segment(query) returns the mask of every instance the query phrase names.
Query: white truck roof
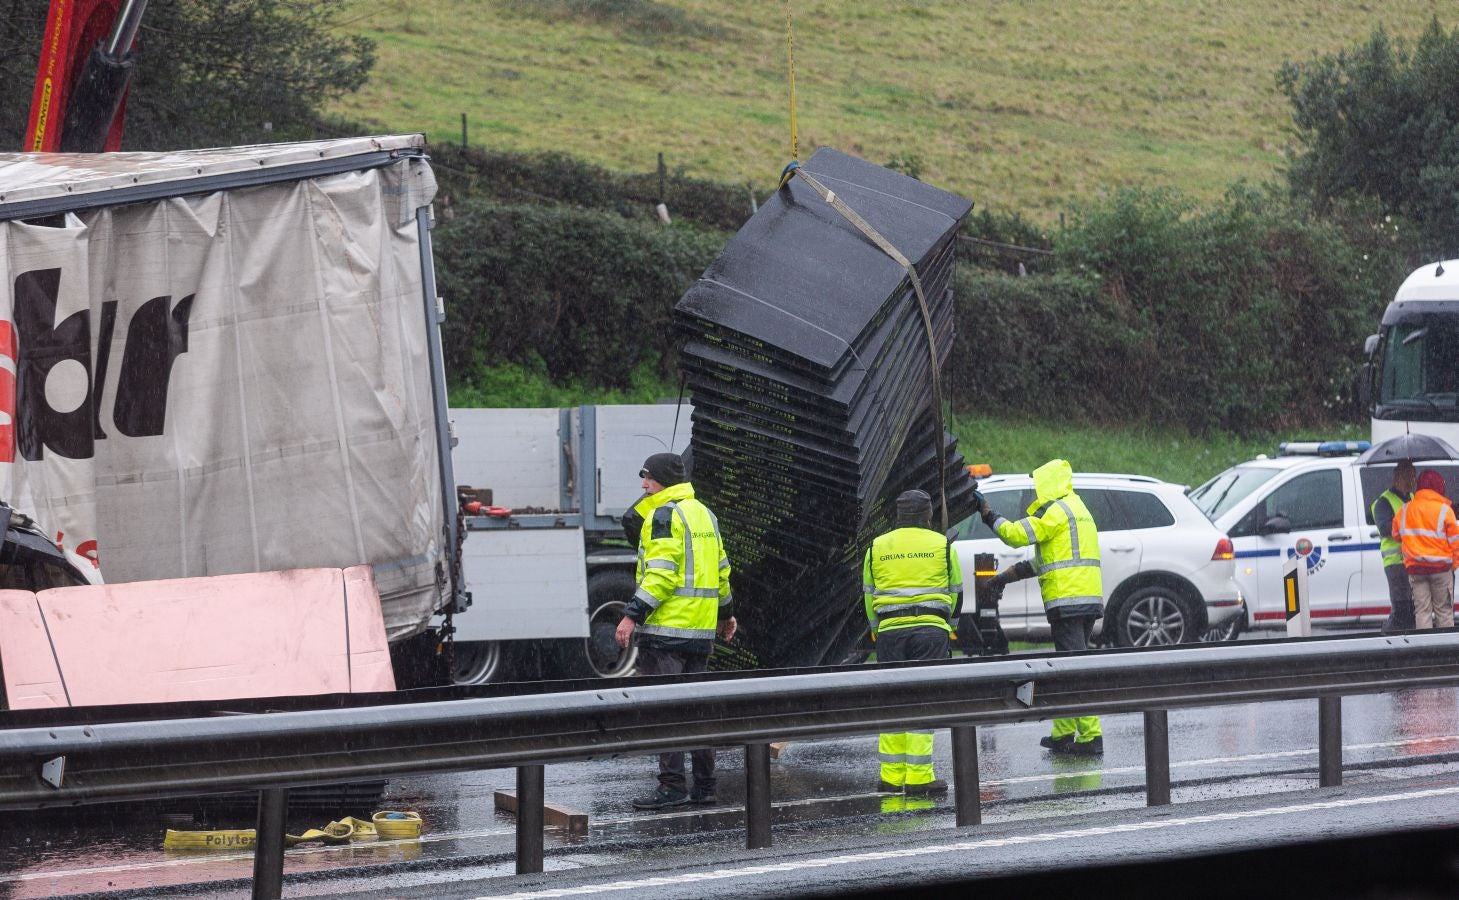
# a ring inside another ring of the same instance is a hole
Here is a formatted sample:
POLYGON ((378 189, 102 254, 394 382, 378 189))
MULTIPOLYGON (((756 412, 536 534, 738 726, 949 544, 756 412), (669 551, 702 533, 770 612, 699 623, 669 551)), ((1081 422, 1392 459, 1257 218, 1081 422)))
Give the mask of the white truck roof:
POLYGON ((1459 300, 1459 259, 1424 265, 1410 274, 1401 285, 1394 298, 1395 302, 1422 300, 1459 300))
POLYGON ((46 215, 103 204, 107 205, 316 176, 369 167, 369 157, 378 157, 381 165, 403 156, 424 155, 425 139, 421 133, 163 152, 67 153, 0 153, 0 220, 46 215))

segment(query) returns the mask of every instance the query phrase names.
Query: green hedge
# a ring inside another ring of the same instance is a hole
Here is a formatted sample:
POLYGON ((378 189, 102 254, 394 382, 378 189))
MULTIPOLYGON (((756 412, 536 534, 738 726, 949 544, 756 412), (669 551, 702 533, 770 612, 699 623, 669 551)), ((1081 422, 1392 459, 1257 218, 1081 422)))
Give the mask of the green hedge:
POLYGON ((476 201, 453 205, 449 215, 443 214, 434 237, 439 283, 449 312, 443 330, 446 368, 454 390, 497 378, 493 370, 505 365, 522 366, 564 385, 580 381, 605 387, 627 389, 658 376, 671 379, 675 353, 670 329, 673 305, 723 247, 725 236, 688 227, 626 220, 616 214, 562 207, 499 206, 476 201))
POLYGON ((1242 433, 1332 422, 1358 415, 1352 401, 1363 337, 1376 329, 1381 312, 1409 267, 1402 247, 1381 229, 1316 219, 1265 193, 1236 189, 1221 203, 1199 208, 1171 193, 1126 191, 1086 209, 1056 238, 1055 273, 1021 278, 967 269, 958 272, 959 339, 948 381, 955 406, 965 411, 1125 423, 1177 424, 1200 432, 1215 429, 1242 433))
MULTIPOLYGON (((561 153, 519 153, 467 148, 445 142, 431 146, 432 163, 440 183, 442 195, 452 204, 470 200, 487 200, 507 204, 546 204, 613 212, 624 218, 657 222, 654 206, 659 202, 659 179, 652 159, 641 173, 617 173, 561 153)), ((671 169, 664 182, 664 201, 674 222, 688 222, 707 229, 737 230, 752 213, 750 188, 688 177, 671 169)))
MULTIPOLYGON (((1023 277, 1010 274, 1007 259, 960 266, 955 280, 959 334, 944 390, 957 412, 1110 423, 1176 425, 1195 431, 1262 432, 1359 418, 1353 399, 1363 337, 1375 330, 1383 308, 1410 267, 1405 246, 1368 211, 1321 219, 1275 194, 1238 187, 1220 202, 1198 206, 1172 192, 1123 191, 1080 210, 1051 239, 1014 217, 977 217, 977 228, 1012 243, 1049 243, 1054 249, 1023 277)), ((472 198, 443 209, 436 239, 439 279, 450 310, 445 328, 446 360, 455 396, 484 403, 558 397, 545 386, 638 398, 676 380, 671 307, 724 246, 729 235, 678 221, 673 226, 603 208, 504 205, 472 198)), ((556 183, 565 186, 580 178, 580 196, 607 206, 616 194, 603 186, 595 169, 564 164, 556 183)))

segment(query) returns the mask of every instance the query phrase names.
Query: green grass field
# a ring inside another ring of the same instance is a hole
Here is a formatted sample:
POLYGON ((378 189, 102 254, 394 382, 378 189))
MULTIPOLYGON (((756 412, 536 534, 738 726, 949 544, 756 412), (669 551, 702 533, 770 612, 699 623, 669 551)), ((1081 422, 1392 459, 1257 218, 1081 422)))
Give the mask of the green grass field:
MULTIPOLYGON (((1199 197, 1216 196, 1237 179, 1263 180, 1278 172, 1288 140, 1288 106, 1274 84, 1279 64, 1353 46, 1379 25, 1410 39, 1437 13, 1448 29, 1459 10, 1428 0, 1353 3, 1315 0, 1113 0, 1109 2, 821 2, 793 2, 801 158, 823 143, 883 164, 897 157, 914 161, 923 179, 963 194, 983 206, 1049 222, 1082 199, 1122 185, 1170 185, 1199 197)), ((669 166, 692 175, 768 188, 789 157, 784 4, 757 0, 358 0, 349 27, 376 39, 380 57, 369 84, 335 111, 390 131, 423 130, 433 140, 460 140, 460 113, 468 113, 472 143, 508 149, 562 151, 621 170, 649 171, 662 150, 669 166)))

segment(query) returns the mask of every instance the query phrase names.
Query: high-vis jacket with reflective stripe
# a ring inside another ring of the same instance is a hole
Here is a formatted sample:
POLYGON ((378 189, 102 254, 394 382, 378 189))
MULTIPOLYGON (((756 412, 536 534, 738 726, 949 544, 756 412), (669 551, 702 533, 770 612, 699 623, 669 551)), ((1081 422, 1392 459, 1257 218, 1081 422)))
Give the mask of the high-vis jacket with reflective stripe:
POLYGON ((1046 613, 1058 609, 1061 615, 1101 614, 1103 601, 1099 543, 1096 526, 1088 510, 1072 488, 1072 469, 1067 461, 1056 458, 1033 471, 1035 498, 1028 508, 1026 517, 1013 522, 1000 516, 995 520, 994 530, 1005 543, 1013 547, 1035 545, 1033 563, 1046 613))
POLYGON ((921 527, 901 527, 877 537, 863 558, 863 585, 865 610, 875 632, 931 625, 951 632, 949 621, 955 613, 963 579, 957 556, 942 533, 921 527))
POLYGON ((1416 574, 1436 574, 1451 570, 1459 560, 1459 522, 1448 499, 1435 491, 1425 488, 1417 491, 1412 499, 1404 505, 1394 519, 1393 536, 1399 539, 1406 569, 1416 574))
POLYGON ((1405 502, 1403 498, 1390 488, 1373 501, 1371 512, 1374 522, 1380 532, 1380 553, 1383 567, 1402 565, 1403 559, 1400 542, 1392 533, 1392 524, 1405 502))
POLYGON ((667 487, 639 502, 635 508, 645 517, 640 536, 637 574, 638 586, 626 614, 642 623, 640 631, 647 638, 661 638, 674 645, 682 641, 703 641, 706 650, 713 639, 719 619, 728 618, 733 605, 729 582, 731 567, 723 546, 716 518, 706 506, 695 499, 692 484, 685 482, 667 487))

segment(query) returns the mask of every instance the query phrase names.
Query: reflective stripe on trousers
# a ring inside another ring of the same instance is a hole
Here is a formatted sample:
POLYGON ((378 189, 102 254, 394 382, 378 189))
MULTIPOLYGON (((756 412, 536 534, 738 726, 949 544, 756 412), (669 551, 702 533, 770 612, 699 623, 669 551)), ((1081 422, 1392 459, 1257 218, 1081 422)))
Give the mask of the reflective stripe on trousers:
POLYGON ((895 786, 927 784, 934 780, 934 770, 932 758, 933 746, 933 733, 929 732, 881 733, 879 740, 880 777, 884 781, 895 786))
POLYGON ((1083 717, 1055 719, 1053 721, 1051 736, 1056 739, 1071 735, 1075 736, 1076 742, 1082 743, 1090 741, 1102 735, 1098 716, 1081 716, 1083 717))

